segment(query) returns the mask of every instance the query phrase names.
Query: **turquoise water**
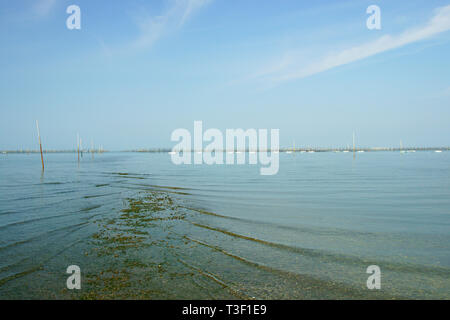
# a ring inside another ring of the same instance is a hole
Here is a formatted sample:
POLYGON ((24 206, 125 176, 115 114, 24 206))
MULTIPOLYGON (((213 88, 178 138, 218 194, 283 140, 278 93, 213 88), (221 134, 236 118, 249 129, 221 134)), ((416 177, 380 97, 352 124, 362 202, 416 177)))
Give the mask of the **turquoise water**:
POLYGON ((421 152, 402 154, 395 152, 368 152, 357 154, 354 160, 352 153, 310 153, 280 154, 280 170, 276 176, 260 176, 258 165, 187 165, 175 166, 166 153, 107 153, 95 156, 85 155, 78 165, 75 154, 46 154, 46 173, 40 172, 40 155, 0 154, 0 298, 91 298, 85 292, 108 292, 95 298, 128 298, 190 299, 243 298, 271 299, 424 298, 450 299, 450 153, 421 152), (66 267, 74 263, 82 269, 83 289, 75 292, 65 291, 66 267), (122 248, 116 241, 99 242, 99 234, 118 232, 138 234, 141 242, 122 248), (123 271, 122 285, 113 287, 92 280, 98 273, 123 271), (367 290, 368 265, 378 265, 381 270, 381 290, 367 290), (113 249, 104 254, 90 254, 108 246, 113 249), (125 229, 122 221, 133 222, 135 229, 125 229), (139 217, 131 215, 127 208, 136 211, 139 206, 139 217))

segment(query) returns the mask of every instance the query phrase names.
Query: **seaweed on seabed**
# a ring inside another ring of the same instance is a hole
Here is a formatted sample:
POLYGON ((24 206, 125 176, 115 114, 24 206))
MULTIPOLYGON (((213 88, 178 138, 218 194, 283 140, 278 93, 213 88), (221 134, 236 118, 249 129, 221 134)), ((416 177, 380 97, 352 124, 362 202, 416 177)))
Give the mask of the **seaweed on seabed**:
POLYGON ((99 231, 92 235, 92 242, 94 246, 91 253, 98 266, 108 266, 107 270, 102 270, 97 273, 86 275, 86 282, 87 290, 83 290, 83 294, 76 298, 87 299, 143 298, 153 298, 159 291, 138 285, 144 281, 151 281, 153 277, 164 274, 165 270, 164 263, 143 261, 139 257, 139 249, 155 245, 164 245, 165 239, 153 240, 148 228, 156 227, 163 221, 184 219, 184 215, 169 194, 159 191, 151 191, 142 193, 138 197, 126 199, 126 207, 120 211, 117 217, 108 217, 98 221, 99 231))

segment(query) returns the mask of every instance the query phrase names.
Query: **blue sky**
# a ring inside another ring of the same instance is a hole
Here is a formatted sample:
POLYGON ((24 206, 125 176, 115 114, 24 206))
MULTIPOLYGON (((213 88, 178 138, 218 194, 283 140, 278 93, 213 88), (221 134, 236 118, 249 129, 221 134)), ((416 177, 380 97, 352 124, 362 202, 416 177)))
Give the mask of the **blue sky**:
POLYGON ((290 146, 294 139, 297 146, 344 146, 351 144, 352 132, 356 131, 358 144, 362 146, 398 146, 401 139, 405 146, 448 146, 450 138, 450 2, 433 0, 388 1, 210 0, 129 0, 91 1, 22 0, 0 1, 0 149, 37 148, 35 120, 39 119, 44 148, 61 149, 75 148, 77 131, 88 146, 93 141, 111 150, 145 147, 171 147, 170 133, 177 128, 193 129, 193 120, 202 120, 204 128, 279 128, 281 146, 290 146), (81 7, 81 30, 68 30, 66 9, 71 3, 81 7), (366 8, 374 3, 381 8, 381 30, 368 30, 366 8))

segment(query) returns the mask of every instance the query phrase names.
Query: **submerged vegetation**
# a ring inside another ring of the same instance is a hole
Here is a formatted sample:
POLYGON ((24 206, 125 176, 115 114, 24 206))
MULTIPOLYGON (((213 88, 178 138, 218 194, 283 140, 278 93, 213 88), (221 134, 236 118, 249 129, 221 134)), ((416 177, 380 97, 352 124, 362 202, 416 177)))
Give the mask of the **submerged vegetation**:
MULTIPOLYGON (((203 299, 217 299, 290 298, 313 299, 323 297, 360 298, 367 297, 367 291, 344 286, 338 282, 330 282, 288 272, 283 272, 252 261, 224 250, 219 247, 197 239, 183 231, 189 226, 213 232, 215 237, 222 234, 233 239, 255 242, 252 238, 206 226, 187 219, 187 214, 225 218, 227 217, 201 210, 193 210, 180 203, 169 192, 152 190, 142 192, 135 198, 127 198, 124 206, 116 216, 103 218, 97 222, 99 230, 91 236, 91 250, 85 254, 98 266, 85 275, 83 291, 72 293, 72 298, 81 299, 184 299, 193 297, 203 299), (202 259, 197 261, 195 256, 201 253, 202 259), (214 259, 221 262, 220 266, 215 265, 214 259), (184 223, 181 234, 179 223, 184 223)), ((381 298, 383 294, 373 293, 370 298, 381 298)), ((256 241, 265 247, 274 245, 261 241, 256 241)))
MULTIPOLYGON (((165 237, 159 232, 152 234, 148 231, 164 221, 184 219, 184 214, 179 212, 171 197, 167 193, 152 191, 140 193, 139 197, 126 199, 126 205, 116 217, 103 219, 97 222, 100 230, 93 234, 91 241, 93 248, 86 254, 102 261, 101 265, 108 266, 105 270, 88 274, 85 284, 87 288, 78 298, 85 299, 114 299, 119 298, 137 299, 149 299, 158 296, 157 284, 149 285, 154 280, 162 277, 165 270, 164 263, 155 257, 141 256, 145 248, 157 248, 165 244, 165 237)), ((165 228, 171 228, 167 224, 165 228)))

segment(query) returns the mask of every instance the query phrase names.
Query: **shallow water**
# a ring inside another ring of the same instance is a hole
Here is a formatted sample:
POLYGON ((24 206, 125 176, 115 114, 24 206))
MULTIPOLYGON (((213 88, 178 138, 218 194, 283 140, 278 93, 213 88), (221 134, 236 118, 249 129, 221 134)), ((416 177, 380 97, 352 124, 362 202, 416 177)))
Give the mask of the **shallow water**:
POLYGON ((75 154, 46 154, 46 171, 41 175, 39 155, 0 154, 0 298, 99 298, 202 299, 235 298, 256 299, 450 298, 450 153, 419 152, 404 154, 389 152, 367 152, 354 156, 350 153, 310 153, 280 154, 280 172, 274 176, 260 176, 258 165, 213 166, 203 165, 175 166, 170 160, 170 155, 162 153, 107 153, 94 156, 86 155, 78 165, 75 154), (73 264, 81 266, 82 290, 66 290, 66 267, 73 264), (367 290, 368 265, 379 265, 382 276, 382 290, 367 290))

